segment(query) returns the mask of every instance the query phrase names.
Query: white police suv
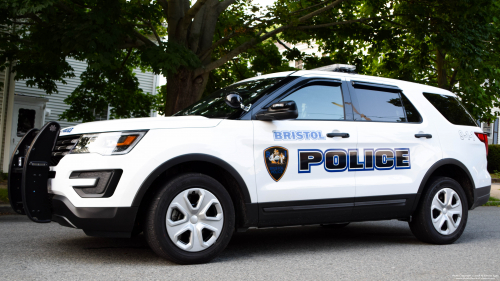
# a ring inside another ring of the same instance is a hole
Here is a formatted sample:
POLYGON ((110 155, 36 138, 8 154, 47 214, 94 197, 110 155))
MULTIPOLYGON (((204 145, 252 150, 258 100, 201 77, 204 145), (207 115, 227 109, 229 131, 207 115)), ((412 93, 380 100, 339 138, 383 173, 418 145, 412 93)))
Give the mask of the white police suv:
POLYGON ((143 232, 151 248, 159 255, 177 263, 185 264, 206 262, 217 256, 227 245, 234 231, 243 231, 251 227, 262 227, 318 224, 340 228, 351 222, 395 219, 407 221, 413 233, 419 240, 435 244, 453 243, 462 235, 467 222, 468 212, 489 199, 491 179, 486 169, 487 137, 451 92, 433 87, 401 81, 353 74, 345 67, 336 65, 322 69, 271 74, 244 80, 221 90, 170 117, 126 119, 86 123, 62 130, 57 122, 47 123, 41 130, 33 129, 24 136, 11 158, 9 174, 9 194, 12 208, 39 223, 57 222, 64 226, 81 229, 89 236, 128 237, 143 232))

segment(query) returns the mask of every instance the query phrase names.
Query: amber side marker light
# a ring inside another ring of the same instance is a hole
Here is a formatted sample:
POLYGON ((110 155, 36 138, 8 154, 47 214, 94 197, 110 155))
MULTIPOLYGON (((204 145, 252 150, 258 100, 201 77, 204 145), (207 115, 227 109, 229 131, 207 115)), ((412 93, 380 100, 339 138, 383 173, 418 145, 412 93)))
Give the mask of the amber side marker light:
POLYGON ((124 140, 119 139, 117 144, 115 145, 118 146, 128 146, 132 144, 138 137, 138 135, 128 135, 130 136, 126 136, 124 140))

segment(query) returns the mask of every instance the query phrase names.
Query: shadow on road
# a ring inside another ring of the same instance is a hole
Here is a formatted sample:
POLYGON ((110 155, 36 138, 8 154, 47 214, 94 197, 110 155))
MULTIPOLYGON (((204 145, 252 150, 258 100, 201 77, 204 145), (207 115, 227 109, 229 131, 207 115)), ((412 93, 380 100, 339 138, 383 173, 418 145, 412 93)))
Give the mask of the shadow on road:
MULTIPOLYGON (((364 247, 368 247, 372 249, 405 244, 422 244, 411 233, 406 223, 396 222, 387 222, 381 223, 371 222, 369 223, 354 223, 342 229, 331 229, 318 226, 292 227, 261 229, 251 229, 244 233, 235 233, 227 248, 214 262, 229 260, 241 260, 258 257, 271 257, 278 255, 297 254, 315 252, 315 253, 353 250, 364 247)), ((148 246, 143 234, 131 239, 120 239, 88 237, 57 238, 57 244, 66 254, 56 258, 73 259, 84 259, 88 262, 102 263, 103 256, 108 263, 131 263, 136 264, 142 262, 152 265, 175 265, 158 257, 148 246)))

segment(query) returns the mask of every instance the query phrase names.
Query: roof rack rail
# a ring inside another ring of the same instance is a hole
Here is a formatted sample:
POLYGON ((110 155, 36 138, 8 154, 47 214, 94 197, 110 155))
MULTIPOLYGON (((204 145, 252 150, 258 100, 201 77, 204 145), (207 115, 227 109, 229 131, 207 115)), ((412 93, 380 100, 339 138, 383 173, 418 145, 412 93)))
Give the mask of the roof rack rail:
POLYGON ((356 67, 357 66, 345 64, 332 64, 334 65, 329 65, 313 69, 310 70, 314 70, 325 71, 338 72, 342 72, 346 73, 357 74, 355 71, 356 67))

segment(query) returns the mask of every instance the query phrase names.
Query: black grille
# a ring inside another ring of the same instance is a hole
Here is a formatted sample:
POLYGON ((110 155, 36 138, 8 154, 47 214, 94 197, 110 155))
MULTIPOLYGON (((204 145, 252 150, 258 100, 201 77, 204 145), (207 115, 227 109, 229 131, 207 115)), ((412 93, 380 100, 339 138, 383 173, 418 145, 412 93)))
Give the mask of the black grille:
POLYGON ((71 149, 76 145, 76 143, 80 137, 80 135, 72 135, 70 136, 62 136, 58 137, 56 144, 52 152, 51 157, 51 161, 50 165, 52 166, 56 166, 63 157, 68 154, 71 149))

